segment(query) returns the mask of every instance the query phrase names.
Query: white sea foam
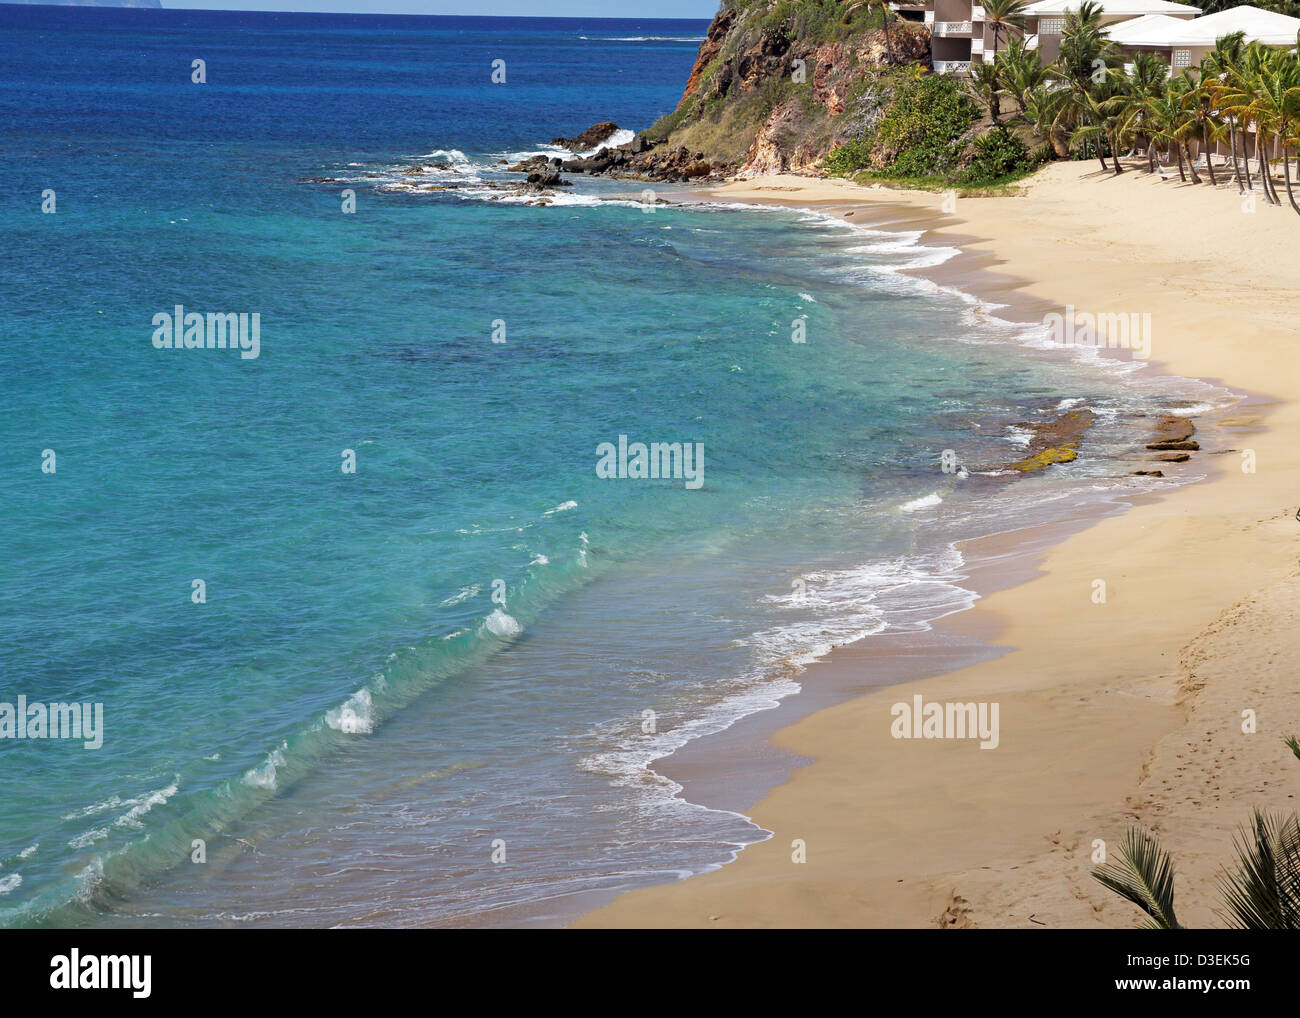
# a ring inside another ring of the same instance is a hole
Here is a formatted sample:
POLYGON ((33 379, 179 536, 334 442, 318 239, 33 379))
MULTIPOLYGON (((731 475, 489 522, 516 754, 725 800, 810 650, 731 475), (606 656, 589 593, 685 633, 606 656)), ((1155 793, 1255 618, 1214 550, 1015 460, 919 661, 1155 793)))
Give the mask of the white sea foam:
POLYGON ((578 502, 571 500, 562 503, 544 512, 543 516, 549 516, 577 508, 578 502))
POLYGON ((80 850, 109 837, 110 831, 109 827, 105 826, 86 831, 68 840, 67 845, 75 850, 80 850))
POLYGON ((81 902, 89 902, 103 882, 104 878, 104 861, 102 857, 97 856, 77 874, 75 896, 81 902))
POLYGON ((469 165, 470 161, 463 151, 455 149, 437 149, 430 152, 426 153, 417 158, 439 161, 445 161, 454 164, 469 165))
POLYGON ((158 806, 163 805, 175 795, 179 787, 180 776, 176 775, 169 785, 126 800, 116 795, 75 812, 64 816, 64 820, 77 820, 128 806, 126 811, 111 822, 88 830, 74 836, 67 841, 69 847, 79 850, 108 838, 113 830, 137 830, 143 827, 142 818, 158 806))
POLYGON ((123 804, 123 800, 117 795, 113 795, 108 798, 68 814, 63 815, 62 819, 69 821, 82 819, 117 808, 123 804))
POLYGON ((179 787, 180 776, 176 775, 168 786, 152 791, 131 801, 131 807, 126 813, 116 819, 112 825, 116 828, 139 829, 142 825, 140 819, 158 806, 163 805, 175 795, 179 787))
POLYGON ((480 585, 473 584, 462 588, 454 595, 442 601, 440 606, 449 607, 467 600, 476 596, 480 593, 480 585))
MULTIPOLYGON (((732 681, 733 690, 715 703, 692 708, 691 717, 680 725, 652 735, 617 725, 588 736, 608 746, 581 759, 582 769, 607 776, 613 784, 642 791, 647 805, 662 809, 706 809, 680 799, 681 786, 654 770, 652 764, 692 741, 727 729, 744 717, 773 708, 802 688, 797 676, 810 664, 838 648, 889 629, 924 631, 937 619, 972 606, 979 595, 960 585, 964 560, 953 544, 928 555, 873 562, 855 568, 807 573, 790 593, 774 594, 759 599, 776 609, 805 616, 754 633, 738 643, 753 648, 753 669, 732 681)), ((754 840, 762 840, 767 833, 756 827, 754 840)), ((729 811, 712 811, 741 817, 729 811)))
POLYGON ((325 720, 328 727, 345 734, 370 734, 374 728, 373 706, 373 697, 370 689, 363 688, 357 691, 342 704, 326 713, 325 720))
POLYGON ((285 766, 286 760, 281 749, 276 749, 270 753, 262 764, 246 772, 242 779, 246 785, 274 792, 278 788, 277 777, 279 768, 285 766))
POLYGON ((8 894, 14 890, 22 884, 23 880, 21 875, 15 873, 0 877, 0 895, 8 894))
POLYGON ((931 494, 909 501, 900 506, 900 511, 909 513, 922 509, 933 507, 942 503, 944 499, 936 492, 932 492, 931 494))
POLYGON ((499 637, 507 637, 519 635, 522 631, 522 627, 515 618, 498 608, 494 611, 484 620, 484 624, 490 633, 499 637))

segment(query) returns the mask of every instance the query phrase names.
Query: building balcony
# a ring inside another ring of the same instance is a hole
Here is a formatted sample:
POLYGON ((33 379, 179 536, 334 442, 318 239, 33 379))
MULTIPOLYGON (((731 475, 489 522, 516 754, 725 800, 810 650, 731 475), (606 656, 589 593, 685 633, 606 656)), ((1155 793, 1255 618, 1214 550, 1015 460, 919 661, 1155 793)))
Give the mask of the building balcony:
POLYGON ((945 22, 935 21, 932 34, 941 37, 970 37, 974 31, 972 21, 953 21, 945 22))
POLYGON ((971 62, 969 60, 961 61, 950 61, 934 60, 933 65, 935 72, 940 74, 967 75, 970 73, 971 62))

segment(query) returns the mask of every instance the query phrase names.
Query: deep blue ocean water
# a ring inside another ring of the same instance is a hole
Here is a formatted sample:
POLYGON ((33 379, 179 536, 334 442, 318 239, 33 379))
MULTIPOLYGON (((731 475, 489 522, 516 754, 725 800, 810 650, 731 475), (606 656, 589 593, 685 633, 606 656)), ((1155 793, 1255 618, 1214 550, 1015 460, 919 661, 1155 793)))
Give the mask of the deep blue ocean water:
POLYGON ((935 257, 908 235, 879 235, 797 212, 603 201, 637 185, 585 184, 551 208, 500 200, 501 164, 604 119, 640 129, 675 106, 706 23, 216 14, 0 6, 0 386, 0 699, 103 703, 104 744, 0 739, 0 924, 477 924, 564 921, 581 893, 630 887, 714 867, 765 833, 741 816, 693 806, 648 766, 655 758, 796 691, 800 666, 837 644, 889 629, 916 629, 971 602, 953 541, 1056 515, 1153 483, 1128 476, 1138 414, 1208 398, 1205 393, 1035 346, 984 307, 896 271, 935 257), (942 473, 942 450, 990 469, 1016 458, 1026 422, 1080 404, 1101 415, 1080 461, 1030 480, 942 473), (154 315, 185 309, 260 315, 259 354, 154 347, 154 315), (703 482, 598 478, 598 445, 628 441, 702 444, 703 482), (402 183, 410 164, 428 164, 429 190, 402 183), (206 61, 206 84, 191 82, 193 60, 206 61), (491 83, 493 60, 505 60, 506 83, 491 83))

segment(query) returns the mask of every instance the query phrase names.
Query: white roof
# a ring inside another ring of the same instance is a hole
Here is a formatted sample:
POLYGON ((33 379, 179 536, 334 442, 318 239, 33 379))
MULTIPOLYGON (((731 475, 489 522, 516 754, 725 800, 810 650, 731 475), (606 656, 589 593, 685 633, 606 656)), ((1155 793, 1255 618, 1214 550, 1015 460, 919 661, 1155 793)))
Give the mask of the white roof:
MULTIPOLYGON (((1104 16, 1124 16, 1135 17, 1151 14, 1172 14, 1194 15, 1199 14, 1200 8, 1187 4, 1172 2, 1172 0, 1098 0, 1104 16)), ((1061 15, 1068 10, 1078 10, 1082 0, 1039 0, 1026 6, 1025 13, 1031 16, 1052 16, 1061 15)))
POLYGON ((1152 14, 1103 26, 1103 29, 1111 40, 1121 46, 1138 47, 1155 47, 1168 48, 1174 45, 1173 40, 1191 24, 1196 23, 1162 14, 1152 14))
POLYGON ((1241 6, 1182 23, 1182 31, 1172 40, 1172 44, 1181 47, 1201 46, 1212 47, 1220 37, 1244 30, 1246 42, 1257 41, 1267 45, 1296 45, 1300 24, 1300 19, 1248 6, 1241 6))

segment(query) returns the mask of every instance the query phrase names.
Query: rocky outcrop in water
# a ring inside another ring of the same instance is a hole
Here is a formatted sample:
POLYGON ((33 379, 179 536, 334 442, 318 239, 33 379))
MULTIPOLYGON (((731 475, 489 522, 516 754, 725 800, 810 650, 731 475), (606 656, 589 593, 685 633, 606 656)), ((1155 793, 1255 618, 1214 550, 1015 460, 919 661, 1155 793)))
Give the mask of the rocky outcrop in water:
POLYGON ((1157 423, 1155 431, 1154 440, 1146 444, 1146 449, 1159 453, 1154 457, 1157 461, 1175 463, 1189 461, 1191 452, 1200 450, 1200 444, 1191 437, 1195 431, 1195 427, 1191 420, 1173 415, 1165 415, 1157 423))
POLYGON ((593 125, 575 137, 570 138, 558 137, 551 140, 550 144, 576 152, 587 151, 595 148, 608 140, 619 131, 618 125, 611 121, 605 121, 593 125))
POLYGON ((1029 443, 1029 456, 1008 465, 1005 469, 1028 473, 1039 472, 1054 464, 1070 462, 1077 458, 1079 446, 1087 429, 1095 423, 1095 414, 1089 409, 1079 409, 1065 412, 1047 421, 1023 425, 1032 429, 1033 433, 1029 443))

